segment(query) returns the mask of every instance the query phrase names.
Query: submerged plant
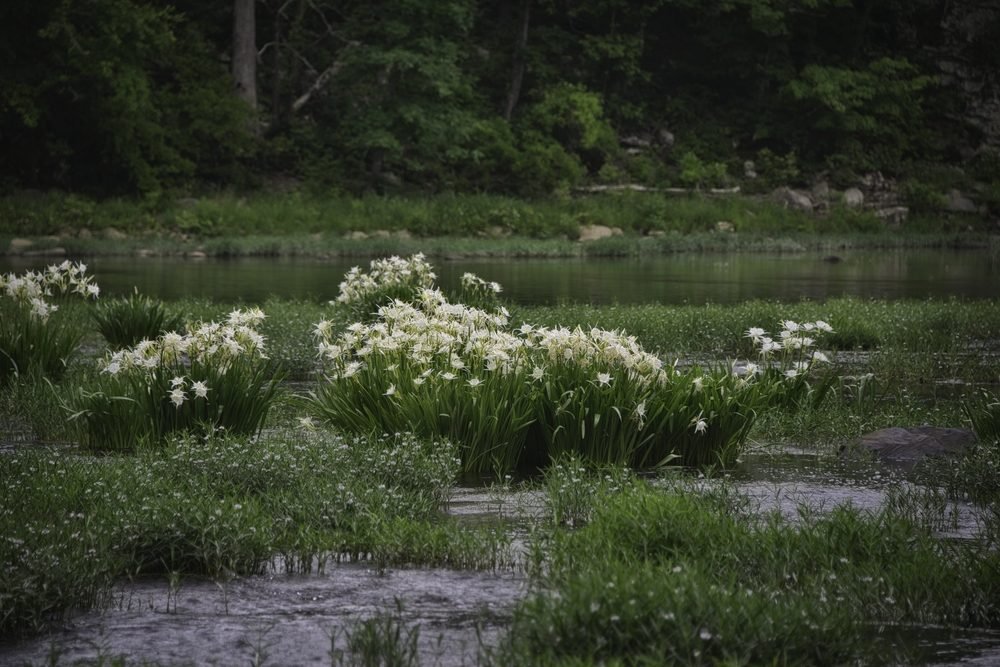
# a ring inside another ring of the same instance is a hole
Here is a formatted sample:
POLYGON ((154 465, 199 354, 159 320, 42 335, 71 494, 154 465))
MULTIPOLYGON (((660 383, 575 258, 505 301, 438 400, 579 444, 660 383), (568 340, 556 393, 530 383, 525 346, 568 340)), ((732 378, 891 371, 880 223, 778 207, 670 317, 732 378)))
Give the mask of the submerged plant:
POLYGON ((256 328, 265 316, 259 309, 233 311, 224 324, 213 322, 193 325, 190 335, 168 332, 154 340, 144 340, 134 347, 113 352, 101 362, 95 389, 79 388, 65 406, 78 432, 82 445, 99 450, 130 451, 141 443, 156 444, 175 431, 195 430, 206 433, 221 430, 235 434, 252 434, 259 431, 275 397, 281 375, 277 366, 264 353, 264 339, 256 328))
POLYGON ((105 301, 94 310, 92 315, 99 331, 111 348, 115 350, 134 346, 146 339, 153 339, 166 332, 179 330, 184 322, 178 314, 171 315, 162 303, 136 292, 127 298, 105 301))
POLYGON ((57 378, 64 372, 67 360, 78 346, 82 333, 50 320, 50 316, 58 310, 58 305, 51 303, 49 299, 70 295, 96 299, 101 291, 92 277, 86 275, 86 264, 65 261, 59 265, 52 265, 40 272, 29 271, 22 275, 0 274, 0 385, 15 377, 36 373, 51 378, 57 378))

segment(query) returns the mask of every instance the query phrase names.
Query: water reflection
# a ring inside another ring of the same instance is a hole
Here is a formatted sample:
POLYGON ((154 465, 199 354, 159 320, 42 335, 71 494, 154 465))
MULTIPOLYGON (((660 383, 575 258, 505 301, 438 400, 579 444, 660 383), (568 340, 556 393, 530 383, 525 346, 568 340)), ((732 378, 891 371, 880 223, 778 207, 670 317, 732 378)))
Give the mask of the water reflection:
MULTIPOLYGON (((984 251, 957 251, 904 250, 844 252, 840 262, 825 262, 821 253, 772 255, 754 254, 716 255, 688 254, 631 259, 491 259, 433 260, 443 288, 456 288, 463 273, 469 271, 504 285, 506 297, 523 304, 550 304, 565 301, 597 303, 733 303, 757 298, 796 301, 806 298, 818 300, 842 296, 888 299, 919 298, 1000 298, 1000 270, 984 251)), ((106 294, 127 294, 135 287, 144 293, 162 298, 193 296, 228 301, 260 302, 270 296, 327 300, 335 298, 342 275, 352 266, 368 262, 356 259, 249 258, 225 260, 188 260, 177 258, 93 258, 87 263, 106 294)), ((47 259, 1 257, 0 271, 20 271, 46 265, 47 259)))

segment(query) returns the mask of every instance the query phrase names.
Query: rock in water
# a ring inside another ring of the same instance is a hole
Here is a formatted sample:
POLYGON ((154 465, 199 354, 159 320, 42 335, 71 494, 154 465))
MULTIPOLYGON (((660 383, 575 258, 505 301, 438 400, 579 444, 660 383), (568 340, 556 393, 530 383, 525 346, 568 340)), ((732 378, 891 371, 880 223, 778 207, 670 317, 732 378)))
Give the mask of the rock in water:
POLYGON ((908 428, 898 427, 886 428, 863 435, 858 445, 873 453, 880 461, 911 466, 929 457, 940 456, 955 456, 963 453, 977 442, 975 434, 968 429, 925 426, 908 428))

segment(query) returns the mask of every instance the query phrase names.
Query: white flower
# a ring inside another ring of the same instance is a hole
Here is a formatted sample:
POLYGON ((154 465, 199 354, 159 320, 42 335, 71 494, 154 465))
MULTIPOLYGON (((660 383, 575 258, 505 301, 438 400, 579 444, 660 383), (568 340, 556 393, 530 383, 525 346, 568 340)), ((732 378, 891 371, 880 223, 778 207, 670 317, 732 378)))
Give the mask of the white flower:
POLYGON ((441 376, 444 380, 449 381, 455 379, 457 376, 449 371, 441 373, 441 376))
POLYGON ((833 332, 831 325, 821 320, 819 320, 814 323, 817 329, 828 333, 833 332))
POLYGON ((535 366, 531 372, 531 377, 535 380, 540 380, 544 378, 545 372, 544 368, 539 366, 535 366))
POLYGON ((707 431, 708 424, 704 419, 698 418, 695 424, 694 429, 695 433, 702 434, 707 431))
POLYGON ((174 388, 169 394, 169 398, 176 408, 180 408, 186 399, 185 393, 182 389, 178 388, 174 388))
POLYGON ((799 324, 794 321, 790 320, 786 320, 782 322, 783 328, 790 332, 795 332, 799 330, 799 324))
POLYGON ((612 378, 610 374, 606 373, 597 373, 597 381, 599 385, 609 385, 613 378, 612 378))
POLYGON ((754 343, 758 343, 766 334, 766 331, 764 329, 757 327, 751 327, 744 335, 744 336, 752 339, 754 343))
POLYGON ((641 421, 645 418, 646 414, 646 405, 644 400, 635 407, 634 412, 635 416, 641 421))
POLYGON ((798 376, 799 372, 795 369, 789 369, 784 372, 785 377, 789 379, 793 379, 798 376))
POLYGON ((196 397, 201 398, 207 398, 207 393, 209 390, 205 382, 202 381, 192 382, 192 389, 194 392, 196 397))
POLYGON ((386 396, 391 396, 395 394, 396 392, 396 388, 395 384, 390 384, 389 388, 388 388, 384 394, 386 396))
POLYGON ((96 299, 99 296, 100 290, 99 286, 96 284, 88 284, 86 288, 88 295, 96 299))
POLYGON ((703 383, 704 381, 702 376, 698 376, 693 379, 692 383, 694 387, 695 392, 700 392, 703 388, 703 383))
POLYGON ((423 377, 417 377, 413 379, 413 383, 415 386, 419 386, 425 383, 426 379, 423 377))
POLYGON ((478 378, 470 378, 472 379, 468 380, 468 385, 473 388, 478 387, 483 382, 478 378))
POLYGON ((311 431, 316 429, 316 424, 311 416, 305 416, 297 418, 301 427, 307 430, 311 431))
POLYGON ((822 352, 818 351, 814 351, 812 355, 813 361, 822 362, 829 362, 829 358, 822 352))
POLYGON ((489 283, 490 287, 494 293, 499 294, 502 290, 502 286, 497 282, 493 282, 489 283))
POLYGON ((184 385, 185 379, 184 377, 175 377, 171 379, 171 387, 174 388, 184 385))

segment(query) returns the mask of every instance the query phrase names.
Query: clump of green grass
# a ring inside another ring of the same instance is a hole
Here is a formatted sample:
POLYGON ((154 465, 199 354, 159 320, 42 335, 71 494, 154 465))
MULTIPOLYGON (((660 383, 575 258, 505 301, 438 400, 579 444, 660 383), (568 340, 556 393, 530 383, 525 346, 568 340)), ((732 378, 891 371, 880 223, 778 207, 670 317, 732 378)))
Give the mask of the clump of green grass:
POLYGON ((131 347, 146 339, 153 340, 165 332, 181 330, 183 319, 178 313, 171 314, 161 302, 135 292, 130 297, 104 301, 91 313, 99 332, 113 350, 131 347))
POLYGON ((58 450, 24 450, 0 457, 0 575, 0 637, 32 632, 60 618, 67 610, 99 606, 106 602, 114 579, 139 573, 160 573, 174 577, 200 575, 223 578, 263 572, 278 555, 281 568, 309 572, 343 557, 380 564, 407 563, 489 568, 510 564, 509 539, 493 528, 463 528, 440 517, 440 507, 449 494, 458 469, 455 447, 447 442, 421 440, 407 434, 346 438, 324 431, 306 430, 279 432, 259 439, 185 436, 127 458, 79 458, 58 450))
POLYGON ((624 663, 635 664, 764 664, 779 659, 790 664, 836 664, 872 657, 872 624, 936 623, 988 627, 1000 619, 997 554, 978 545, 957 545, 944 549, 927 529, 890 510, 868 515, 845 505, 825 514, 805 512, 792 521, 775 514, 747 518, 719 494, 703 495, 687 484, 658 487, 635 479, 619 489, 594 495, 589 523, 572 531, 557 529, 548 533, 534 573, 536 589, 517 611, 502 658, 514 665, 529 659, 543 664, 624 663))

